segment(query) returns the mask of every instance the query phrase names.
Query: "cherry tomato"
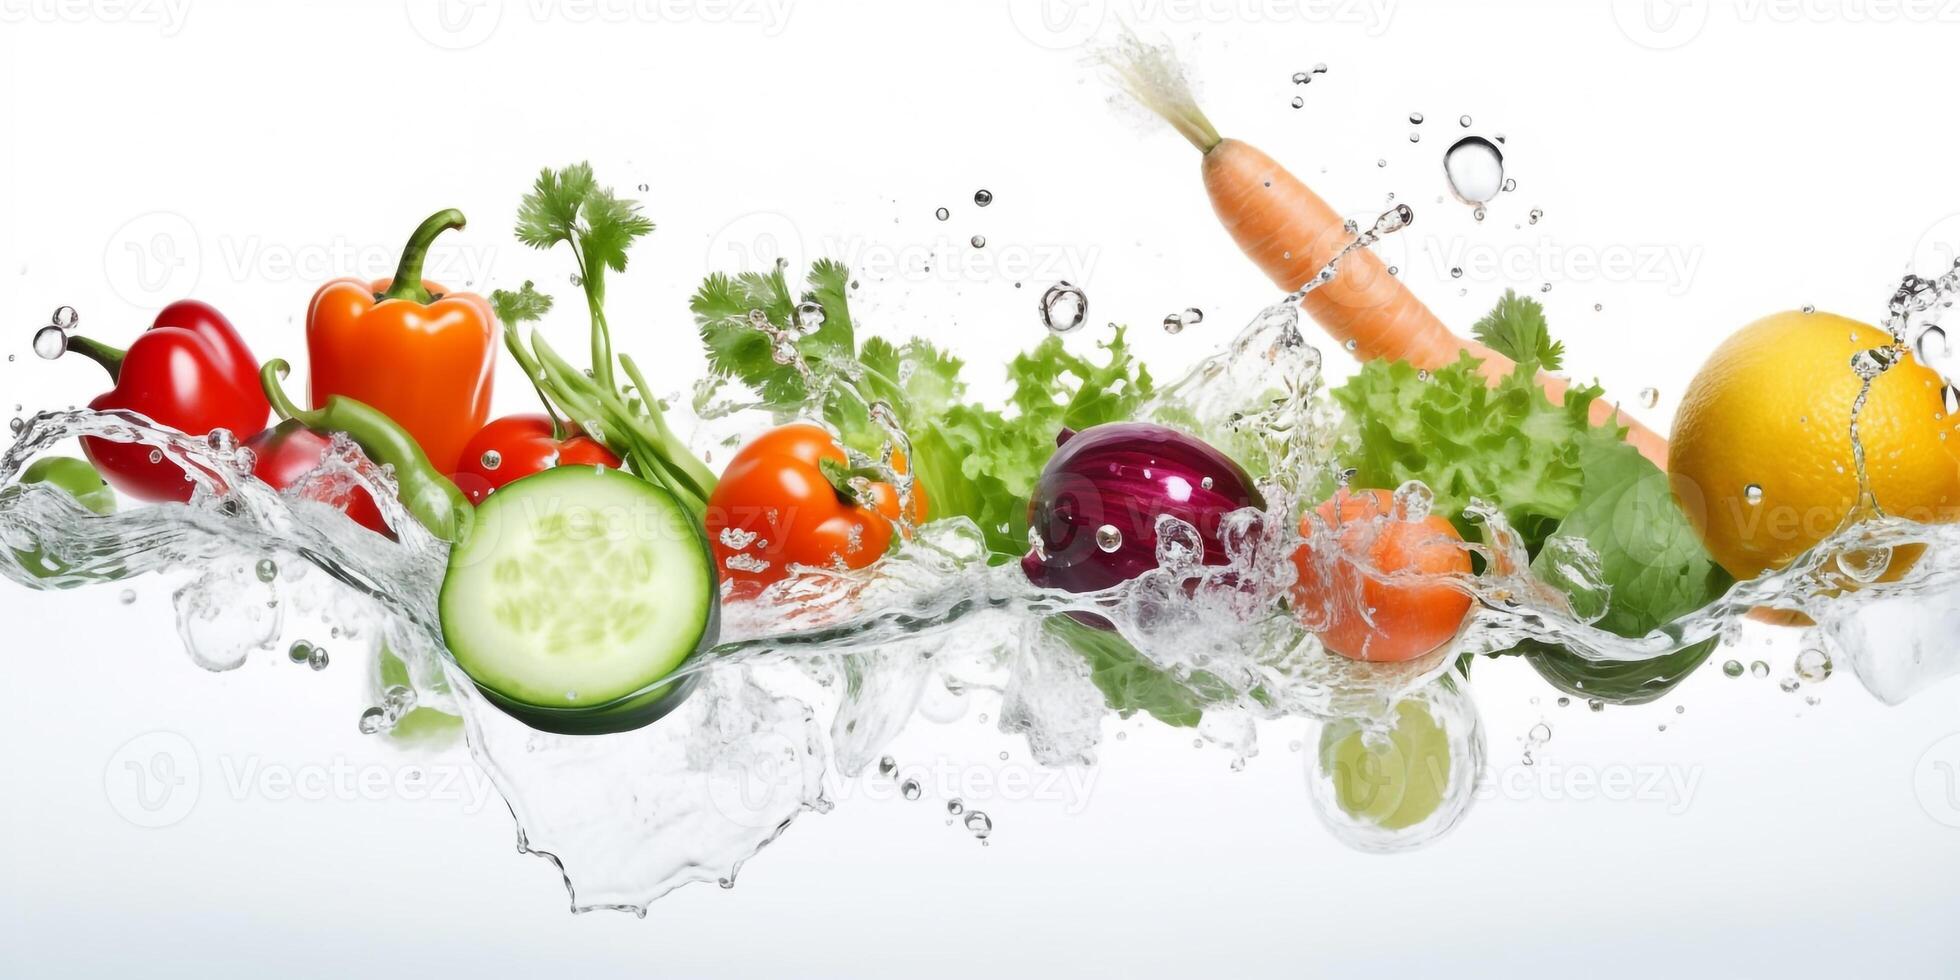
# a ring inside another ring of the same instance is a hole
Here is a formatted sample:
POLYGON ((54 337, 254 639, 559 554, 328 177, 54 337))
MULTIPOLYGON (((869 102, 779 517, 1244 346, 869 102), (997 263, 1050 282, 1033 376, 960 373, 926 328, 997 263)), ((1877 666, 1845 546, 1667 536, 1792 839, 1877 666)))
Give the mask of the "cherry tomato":
MULTIPOLYGON (((283 491, 296 484, 320 466, 331 445, 329 437, 315 432, 296 421, 288 420, 253 437, 244 444, 255 453, 254 475, 266 484, 283 491)), ((391 534, 374 499, 365 489, 354 488, 340 498, 325 501, 343 510, 350 518, 364 527, 382 534, 391 534)))
MULTIPOLYGON (((832 480, 847 480, 848 457, 828 431, 806 422, 777 427, 750 442, 732 459, 709 500, 706 525, 719 570, 735 598, 746 598, 787 576, 789 564, 853 568, 867 566, 887 552, 900 511, 899 493, 889 482, 872 482, 864 488, 874 505, 868 508, 832 480)), ((911 523, 922 523, 928 510, 923 489, 915 482, 911 495, 911 523)))
POLYGON ((1470 596, 1456 589, 1432 582, 1401 584, 1383 579, 1401 574, 1432 576, 1470 573, 1472 564, 1456 529, 1446 519, 1432 514, 1414 522, 1397 518, 1392 494, 1384 490, 1343 491, 1317 508, 1318 519, 1337 534, 1339 554, 1319 557, 1312 550, 1313 514, 1303 519, 1301 531, 1310 540, 1292 556, 1300 575, 1293 589, 1296 613, 1330 651, 1355 660, 1393 662, 1415 659, 1450 641, 1459 630, 1470 607, 1470 596))
POLYGON ((596 465, 619 469, 621 460, 597 441, 574 429, 565 439, 556 438, 551 420, 543 414, 520 414, 495 418, 483 426, 467 443, 452 479, 473 504, 480 504, 493 491, 516 480, 558 465, 596 465))

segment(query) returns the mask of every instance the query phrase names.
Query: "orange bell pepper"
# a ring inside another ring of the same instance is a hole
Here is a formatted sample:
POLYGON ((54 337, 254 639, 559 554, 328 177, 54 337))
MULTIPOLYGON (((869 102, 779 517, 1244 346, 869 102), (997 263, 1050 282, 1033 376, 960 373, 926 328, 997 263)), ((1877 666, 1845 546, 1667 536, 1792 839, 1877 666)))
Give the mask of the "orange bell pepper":
POLYGON ((349 278, 329 281, 314 294, 307 315, 307 338, 311 365, 310 394, 314 406, 324 405, 332 395, 346 396, 379 409, 413 436, 431 462, 444 474, 454 473, 465 445, 488 420, 497 334, 493 312, 484 297, 468 292, 446 292, 440 284, 422 280, 423 262, 431 242, 444 231, 464 228, 463 213, 450 208, 429 217, 410 236, 394 278, 370 282, 349 278))

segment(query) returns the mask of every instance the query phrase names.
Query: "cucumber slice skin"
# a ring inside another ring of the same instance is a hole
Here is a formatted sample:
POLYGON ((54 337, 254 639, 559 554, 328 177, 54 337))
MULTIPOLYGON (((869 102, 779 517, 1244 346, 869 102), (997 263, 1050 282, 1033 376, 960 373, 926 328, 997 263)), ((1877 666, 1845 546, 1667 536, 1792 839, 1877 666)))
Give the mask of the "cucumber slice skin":
MULTIPOLYGON (((701 681, 702 672, 694 671, 603 703, 572 706, 539 704, 509 695, 476 678, 451 649, 451 657, 471 680, 474 687, 493 705, 529 727, 551 734, 582 736, 615 734, 642 728, 661 719, 684 703, 701 681)), ((668 675, 694 665, 719 642, 721 618, 719 575, 704 530, 691 518, 683 521, 699 550, 707 576, 707 614, 696 643, 668 675)), ((505 494, 527 482, 552 479, 572 468, 552 468, 513 482, 498 492, 505 494)), ((449 616, 451 576, 446 578, 438 604, 443 613, 445 641, 450 642, 449 616)), ((686 512, 665 488, 649 483, 646 488, 666 499, 680 514, 686 512)), ((460 544, 452 552, 452 563, 466 545, 460 544)), ((620 479, 638 479, 621 472, 620 479)))

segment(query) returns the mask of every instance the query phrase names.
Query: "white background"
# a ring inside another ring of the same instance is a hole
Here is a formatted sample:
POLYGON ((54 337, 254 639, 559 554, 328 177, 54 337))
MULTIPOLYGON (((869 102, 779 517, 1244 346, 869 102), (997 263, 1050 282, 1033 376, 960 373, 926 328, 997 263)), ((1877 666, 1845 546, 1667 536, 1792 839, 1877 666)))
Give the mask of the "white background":
MULTIPOLYGON (((1122 17, 1181 46, 1219 129, 1263 146, 1347 213, 1374 214, 1392 192, 1419 217, 1385 252, 1447 320, 1463 328, 1506 286, 1540 289, 1574 368, 1622 395, 1657 387, 1659 428, 1706 350, 1750 318, 1806 303, 1871 320, 1915 253, 1922 272, 1960 241, 1960 187, 1950 115, 1960 16, 1952 4, 1625 2, 1172 2, 586 4, 568 0, 311 4, 144 0, 116 5, 0 0, 5 74, 0 409, 78 404, 102 388, 92 365, 34 361, 27 338, 57 304, 77 305, 89 333, 123 343, 167 300, 194 294, 229 312, 261 357, 299 355, 304 304, 318 280, 343 273, 386 274, 405 232, 427 212, 456 205, 474 220, 434 258, 450 286, 513 287, 528 277, 567 298, 566 257, 521 249, 507 232, 517 200, 538 168, 590 158, 603 180, 641 193, 659 226, 612 285, 616 340, 677 388, 699 372, 684 301, 703 273, 782 253, 853 260, 865 282, 859 320, 888 335, 924 334, 958 349, 982 390, 998 388, 993 366, 1039 338, 1034 298, 1057 277, 1086 286, 1093 320, 1129 322, 1165 374, 1222 340, 1273 294, 1211 219, 1189 146, 1117 109, 1070 44, 1122 17), (1517 188, 1479 226, 1443 193, 1438 159, 1463 113, 1506 140, 1517 188), (1207 322, 1170 338, 1154 324, 1189 305, 1207 322), (1289 78, 1319 61, 1331 70, 1303 89, 1289 78)), ((356 734, 358 665, 312 673, 269 656, 227 676, 205 675, 178 652, 165 582, 145 580, 128 607, 109 589, 53 596, 0 587, 7 733, 0 744, 0 973, 187 975, 876 975, 1231 974, 1694 975, 1950 975, 1960 958, 1960 832, 1942 795, 1915 792, 1915 772, 1956 759, 1957 684, 1887 710, 1843 674, 1804 695, 1777 691, 1793 649, 1753 632, 1738 657, 1769 660, 1773 678, 1730 680, 1709 668, 1659 705, 1589 714, 1510 663, 1478 670, 1497 791, 1435 848, 1389 859, 1344 851, 1314 823, 1288 728, 1274 728, 1245 773, 1178 733, 1130 724, 1085 793, 1062 800, 986 802, 999 827, 988 848, 943 823, 939 800, 858 799, 800 821, 726 892, 696 885, 659 903, 647 917, 572 915, 551 867, 513 852, 511 820, 496 799, 288 799, 239 773, 344 766, 449 773, 465 756, 405 753, 356 734), (146 737, 195 758, 202 782, 182 820, 158 830, 132 825, 120 763, 146 737), (1620 801, 1562 799, 1557 771, 1662 770, 1693 791, 1620 801), (1519 738, 1543 717, 1555 734, 1526 770, 1519 738)), ((1026 753, 972 717, 944 727, 916 723, 897 752, 907 763, 988 766, 1026 753)), ((506 372, 502 407, 528 410, 529 397, 506 372)), ((561 317, 549 329, 573 344, 583 325, 561 317)))

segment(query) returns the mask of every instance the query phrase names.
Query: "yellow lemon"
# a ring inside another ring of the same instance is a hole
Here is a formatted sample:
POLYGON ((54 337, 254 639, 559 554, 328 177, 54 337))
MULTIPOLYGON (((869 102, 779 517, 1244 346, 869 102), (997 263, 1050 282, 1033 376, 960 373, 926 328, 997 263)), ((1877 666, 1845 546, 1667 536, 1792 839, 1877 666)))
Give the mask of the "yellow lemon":
MULTIPOLYGON (((1739 579, 1783 566, 1839 527, 1858 500, 1858 480, 1850 432, 1852 407, 1862 384, 1850 365, 1855 354, 1891 344, 1888 332, 1836 315, 1790 311, 1765 317, 1739 330, 1718 347, 1691 382, 1675 418, 1669 454, 1670 480, 1674 494, 1717 562, 1739 579)), ((1888 514, 1930 522, 1960 517, 1960 436, 1945 413, 1940 376, 1907 356, 1875 380, 1858 420, 1870 485, 1879 507, 1888 514)))

